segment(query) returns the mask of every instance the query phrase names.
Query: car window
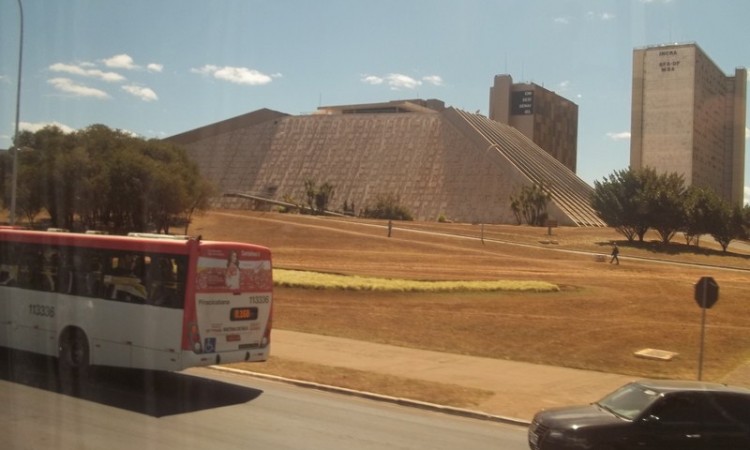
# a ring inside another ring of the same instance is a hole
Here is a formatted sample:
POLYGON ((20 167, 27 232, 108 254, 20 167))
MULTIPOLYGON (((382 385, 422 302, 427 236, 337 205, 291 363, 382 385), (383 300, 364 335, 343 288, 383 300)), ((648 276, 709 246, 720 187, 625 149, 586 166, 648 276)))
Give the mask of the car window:
POLYGON ((665 397, 652 407, 651 414, 659 418, 661 423, 665 424, 676 423, 697 423, 702 422, 704 409, 706 405, 702 404, 701 399, 697 396, 686 394, 678 394, 665 397))
POLYGON ((617 390, 605 397, 596 404, 618 415, 626 418, 632 420, 640 415, 652 404, 659 398, 659 394, 653 390, 647 389, 642 386, 635 384, 628 384, 617 390))
POLYGON ((730 420, 741 424, 750 430, 750 397, 727 394, 724 394, 713 397, 713 405, 720 414, 730 420))

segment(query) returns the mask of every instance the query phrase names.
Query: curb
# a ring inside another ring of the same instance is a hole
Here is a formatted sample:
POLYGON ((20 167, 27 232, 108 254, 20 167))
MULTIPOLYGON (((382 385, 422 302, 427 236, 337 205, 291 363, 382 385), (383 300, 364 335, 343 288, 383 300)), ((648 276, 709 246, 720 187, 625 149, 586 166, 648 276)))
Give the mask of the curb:
POLYGON ((290 384, 301 387, 310 388, 322 391, 354 396, 366 399, 384 402, 452 415, 475 419, 526 427, 530 425, 530 421, 514 418, 494 415, 478 411, 453 407, 426 402, 356 390, 277 376, 231 368, 212 365, 207 367, 215 370, 290 384))

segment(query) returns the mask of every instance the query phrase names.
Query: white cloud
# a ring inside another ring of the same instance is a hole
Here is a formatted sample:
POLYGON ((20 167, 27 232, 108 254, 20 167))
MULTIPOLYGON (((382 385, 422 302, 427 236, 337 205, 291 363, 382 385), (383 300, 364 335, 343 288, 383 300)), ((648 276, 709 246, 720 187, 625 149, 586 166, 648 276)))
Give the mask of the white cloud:
POLYGON ((146 130, 146 131, 143 136, 148 136, 158 138, 158 139, 162 139, 168 137, 169 135, 166 131, 154 130, 146 130))
POLYGON ((150 72, 154 72, 161 73, 163 70, 163 64, 151 63, 147 65, 147 70, 150 72))
POLYGON ((191 72, 213 77, 217 79, 237 84, 252 85, 264 85, 270 83, 273 78, 256 70, 243 67, 232 67, 230 66, 220 67, 212 65, 206 65, 197 69, 191 69, 191 72))
POLYGON ((559 24, 566 25, 570 23, 570 19, 567 17, 557 17, 553 19, 553 22, 559 24))
POLYGON ((202 75, 212 75, 217 69, 218 71, 218 67, 213 65, 204 65, 203 67, 199 68, 194 68, 190 70, 193 74, 194 73, 202 75))
POLYGON ((372 75, 364 75, 361 79, 361 81, 367 84, 374 85, 379 85, 383 83, 384 79, 380 77, 372 75))
POLYGON ((425 76, 420 79, 416 79, 407 75, 396 73, 392 73, 383 77, 375 75, 362 75, 360 79, 364 84, 375 85, 387 84, 392 90, 411 89, 416 89, 424 83, 436 86, 442 86, 444 83, 443 79, 438 75, 431 75, 425 76))
POLYGON ((750 204, 750 187, 746 186, 744 188, 744 200, 743 204, 746 205, 750 204))
POLYGON ((387 83, 391 88, 392 90, 407 89, 414 89, 421 85, 421 81, 415 79, 406 75, 395 73, 386 76, 387 83))
POLYGON ((115 72, 106 72, 96 69, 90 69, 91 65, 87 63, 84 63, 77 65, 61 63, 55 63, 50 66, 49 69, 54 72, 59 72, 86 77, 98 79, 109 82, 120 82, 125 80, 125 77, 115 72))
POLYGON ((618 141, 625 140, 629 140, 631 136, 630 132, 610 132, 606 134, 611 140, 618 141))
POLYGON ((745 132, 745 137, 746 139, 750 139, 750 128, 746 127, 745 132))
POLYGON ((107 67, 125 69, 130 70, 137 69, 140 67, 134 64, 133 58, 126 54, 120 54, 109 58, 101 60, 107 67))
POLYGON ((71 133, 77 130, 71 127, 61 123, 55 121, 51 122, 39 122, 35 123, 27 122, 19 122, 19 129, 32 132, 34 133, 48 126, 55 126, 61 129, 65 133, 71 133))
POLYGON ((158 100, 158 96, 153 90, 149 88, 132 85, 123 85, 121 88, 132 95, 139 98, 144 101, 147 102, 158 100))
POLYGON ((588 11, 585 15, 587 19, 592 20, 600 20, 604 21, 613 20, 615 17, 615 15, 611 13, 603 12, 605 13, 596 13, 592 11, 588 11))
POLYGON ((437 75, 429 75, 431 76, 426 76, 421 79, 426 83, 431 84, 435 86, 441 86, 443 85, 443 81, 441 77, 437 75))
POLYGON ((79 97, 90 97, 102 99, 106 99, 110 96, 104 91, 78 84, 67 78, 54 78, 46 81, 59 91, 79 97))
POLYGON ((270 83, 273 79, 271 77, 256 70, 242 67, 234 67, 226 66, 214 72, 214 77, 223 80, 238 84, 257 85, 262 85, 270 83))

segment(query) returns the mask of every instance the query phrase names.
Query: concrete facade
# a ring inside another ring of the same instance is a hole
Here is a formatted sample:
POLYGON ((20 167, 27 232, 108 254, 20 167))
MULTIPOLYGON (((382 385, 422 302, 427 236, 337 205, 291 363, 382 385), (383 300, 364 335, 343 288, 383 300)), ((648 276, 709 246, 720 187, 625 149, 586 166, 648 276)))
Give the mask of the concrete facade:
POLYGON ((650 167, 664 173, 676 172, 684 177, 686 184, 709 188, 731 204, 741 205, 743 201, 745 144, 746 89, 747 71, 739 67, 733 76, 726 76, 716 64, 695 44, 677 44, 648 47, 633 50, 633 75, 630 167, 635 170, 650 167))
MULTIPOLYGON (((321 108, 318 114, 294 116, 268 110, 261 110, 174 136, 168 140, 182 145, 223 195, 240 194, 281 202, 286 199, 305 200, 305 180, 332 184, 335 188, 329 209, 342 210, 345 203, 359 213, 378 195, 395 194, 417 220, 436 220, 442 216, 450 220, 474 223, 516 223, 509 205, 511 196, 533 183, 543 183, 553 195, 547 213, 561 225, 582 226, 605 226, 590 207, 591 188, 568 169, 512 127, 492 121, 483 116, 443 107, 442 102, 432 100, 422 103, 408 101, 321 108)), ((252 208, 252 201, 239 198, 218 198, 214 206, 252 208)))
POLYGON ((498 122, 509 125, 517 129, 571 170, 576 171, 577 159, 578 105, 541 86, 531 83, 513 83, 511 75, 497 75, 494 79, 494 84, 490 89, 489 118, 498 122))

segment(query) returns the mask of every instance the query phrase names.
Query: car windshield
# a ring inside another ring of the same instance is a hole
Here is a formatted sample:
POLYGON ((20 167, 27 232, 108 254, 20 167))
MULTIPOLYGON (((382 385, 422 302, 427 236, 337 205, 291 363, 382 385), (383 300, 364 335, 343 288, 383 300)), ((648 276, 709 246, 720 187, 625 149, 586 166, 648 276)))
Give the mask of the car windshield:
POLYGON ((637 384, 628 384, 608 395, 598 402, 597 405, 617 415, 629 420, 633 420, 649 407, 652 403, 658 399, 659 394, 654 391, 637 384))

